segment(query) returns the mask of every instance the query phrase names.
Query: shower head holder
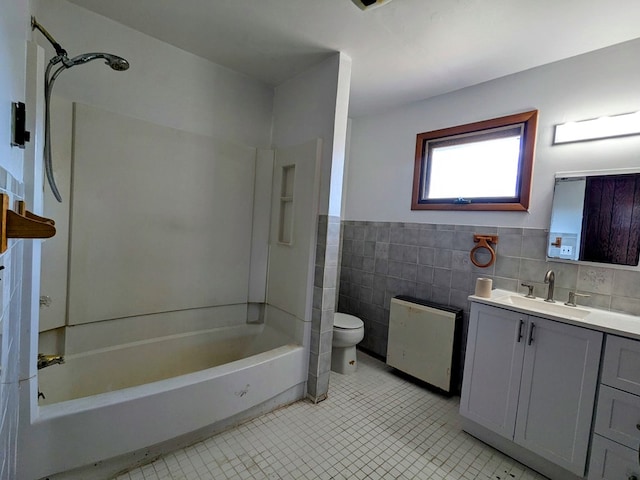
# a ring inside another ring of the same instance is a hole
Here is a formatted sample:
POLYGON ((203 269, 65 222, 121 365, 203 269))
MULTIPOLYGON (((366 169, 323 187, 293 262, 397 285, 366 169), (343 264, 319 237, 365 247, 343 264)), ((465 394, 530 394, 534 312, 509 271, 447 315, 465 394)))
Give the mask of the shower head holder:
POLYGON ((52 45, 56 51, 56 56, 61 57, 67 57, 67 52, 52 36, 41 24, 39 24, 34 16, 31 16, 31 26, 32 30, 39 30, 52 45))

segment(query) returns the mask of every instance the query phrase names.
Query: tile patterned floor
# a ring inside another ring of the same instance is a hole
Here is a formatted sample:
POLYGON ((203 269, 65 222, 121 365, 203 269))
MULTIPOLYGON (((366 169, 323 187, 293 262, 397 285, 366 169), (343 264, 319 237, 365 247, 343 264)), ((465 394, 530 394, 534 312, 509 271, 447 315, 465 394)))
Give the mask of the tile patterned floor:
POLYGON ((169 454, 148 465, 118 476, 116 480, 209 480, 283 479, 290 480, 319 479, 323 480, 372 479, 459 480, 540 480, 545 478, 461 431, 458 410, 459 399, 442 397, 393 373, 384 363, 358 352, 360 362, 357 374, 346 376, 332 373, 328 399, 316 406, 304 400, 265 415, 195 445, 169 454))

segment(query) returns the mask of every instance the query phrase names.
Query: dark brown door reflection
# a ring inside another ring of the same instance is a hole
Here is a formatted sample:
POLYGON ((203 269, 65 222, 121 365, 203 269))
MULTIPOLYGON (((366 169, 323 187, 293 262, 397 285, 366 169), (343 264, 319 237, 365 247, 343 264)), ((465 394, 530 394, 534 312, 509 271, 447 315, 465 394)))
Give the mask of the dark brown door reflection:
POLYGON ((595 176, 587 177, 586 185, 580 256, 579 260, 626 265, 638 265, 640 250, 640 174, 621 175, 595 176))

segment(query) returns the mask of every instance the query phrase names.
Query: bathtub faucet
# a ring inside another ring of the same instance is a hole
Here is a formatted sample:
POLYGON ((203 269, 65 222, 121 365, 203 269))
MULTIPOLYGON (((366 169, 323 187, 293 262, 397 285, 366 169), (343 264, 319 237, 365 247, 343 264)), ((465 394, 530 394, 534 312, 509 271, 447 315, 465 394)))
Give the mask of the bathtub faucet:
POLYGON ((64 357, 61 355, 50 355, 38 354, 37 363, 37 370, 42 369, 55 364, 64 364, 64 357))

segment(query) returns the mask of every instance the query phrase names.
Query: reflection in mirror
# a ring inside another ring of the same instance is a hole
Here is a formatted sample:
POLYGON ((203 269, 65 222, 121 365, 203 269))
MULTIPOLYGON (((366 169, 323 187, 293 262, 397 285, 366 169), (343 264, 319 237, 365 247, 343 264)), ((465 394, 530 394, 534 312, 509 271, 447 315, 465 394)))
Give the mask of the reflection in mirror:
POLYGON ((556 174, 547 256, 551 258, 633 266, 638 265, 640 254, 640 173, 622 170, 603 175, 596 172, 592 174, 556 174))
POLYGON ((548 253, 548 257, 569 260, 578 260, 579 258, 585 187, 586 177, 564 177, 556 179, 552 208, 551 226, 549 232, 550 239, 548 253))

